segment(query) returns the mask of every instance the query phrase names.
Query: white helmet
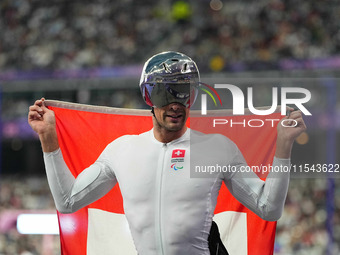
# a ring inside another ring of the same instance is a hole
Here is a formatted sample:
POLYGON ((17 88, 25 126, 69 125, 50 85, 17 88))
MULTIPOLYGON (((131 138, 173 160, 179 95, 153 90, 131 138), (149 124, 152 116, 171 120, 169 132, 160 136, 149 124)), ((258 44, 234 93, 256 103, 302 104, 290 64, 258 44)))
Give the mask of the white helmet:
POLYGON ((195 62, 187 56, 181 53, 171 51, 167 52, 163 52, 153 56, 144 65, 139 85, 144 101, 150 106, 162 107, 171 103, 180 103, 187 107, 190 107, 196 99, 200 78, 199 71, 195 62))

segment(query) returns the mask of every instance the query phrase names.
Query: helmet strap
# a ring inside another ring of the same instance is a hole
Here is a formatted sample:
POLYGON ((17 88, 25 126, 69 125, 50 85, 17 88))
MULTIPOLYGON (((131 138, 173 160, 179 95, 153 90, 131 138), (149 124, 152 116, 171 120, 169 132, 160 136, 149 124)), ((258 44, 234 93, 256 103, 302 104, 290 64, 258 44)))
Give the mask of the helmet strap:
POLYGON ((156 117, 154 111, 154 107, 152 107, 151 110, 151 112, 156 119, 156 117))

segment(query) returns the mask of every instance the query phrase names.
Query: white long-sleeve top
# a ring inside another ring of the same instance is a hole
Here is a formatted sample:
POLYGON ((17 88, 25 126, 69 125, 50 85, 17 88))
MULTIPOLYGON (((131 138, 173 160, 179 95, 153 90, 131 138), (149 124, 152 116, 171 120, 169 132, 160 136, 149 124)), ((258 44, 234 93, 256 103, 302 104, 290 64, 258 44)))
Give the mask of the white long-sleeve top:
MULTIPOLYGON (((248 208, 265 220, 275 221, 281 216, 288 189, 289 179, 289 171, 270 172, 265 182, 252 173, 241 171, 246 165, 244 158, 235 144, 229 139, 221 135, 207 135, 189 129, 182 137, 166 144, 162 143, 155 139, 152 130, 139 135, 130 135, 121 137, 110 143, 94 163, 74 178, 65 163, 60 149, 50 153, 44 153, 44 158, 48 180, 58 211, 62 213, 71 213, 95 201, 106 194, 118 181, 122 193, 124 204, 124 209, 135 245, 139 255, 148 255, 209 254, 208 243, 208 237, 219 190, 223 181, 233 196, 248 208), (218 171, 200 176, 196 169, 204 169, 203 166, 217 166, 229 166, 233 171, 218 171)), ((290 160, 274 158, 273 167, 284 168, 289 168, 290 160)))

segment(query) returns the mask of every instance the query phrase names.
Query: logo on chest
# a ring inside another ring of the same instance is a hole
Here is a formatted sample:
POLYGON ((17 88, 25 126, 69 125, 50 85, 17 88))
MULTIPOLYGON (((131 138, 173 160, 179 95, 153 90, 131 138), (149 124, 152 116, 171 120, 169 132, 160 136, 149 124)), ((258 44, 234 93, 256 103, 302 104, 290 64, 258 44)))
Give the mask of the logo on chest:
POLYGON ((172 151, 171 164, 171 168, 177 171, 178 170, 183 169, 184 164, 185 154, 186 151, 183 149, 175 149, 172 151))

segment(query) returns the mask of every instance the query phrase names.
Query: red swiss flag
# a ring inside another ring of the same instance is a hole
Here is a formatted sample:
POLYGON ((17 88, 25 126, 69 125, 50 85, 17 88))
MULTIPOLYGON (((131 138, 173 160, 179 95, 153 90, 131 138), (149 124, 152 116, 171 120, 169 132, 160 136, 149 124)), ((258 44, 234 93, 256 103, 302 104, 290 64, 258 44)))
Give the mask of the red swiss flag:
MULTIPOLYGON (((65 160, 73 175, 77 176, 84 169, 91 165, 110 142, 124 135, 134 135, 149 131, 153 126, 150 111, 113 108, 75 104, 65 102, 47 101, 47 106, 55 112, 59 144, 65 160)), ((121 254, 137 254, 131 236, 127 237, 129 233, 127 221, 120 218, 124 214, 123 201, 118 184, 106 196, 72 214, 64 214, 58 213, 60 231, 61 255, 121 254)), ((224 184, 219 193, 215 210, 215 216, 220 216, 219 229, 221 237, 230 254, 255 255, 273 255, 276 226, 276 222, 264 221, 237 201, 230 193, 224 184), (244 251, 240 252, 242 246, 244 251)), ((283 117, 278 112, 271 115, 256 116, 256 119, 261 119, 268 124, 260 128, 239 125, 227 128, 223 125, 217 125, 214 132, 224 135, 232 140, 239 147, 249 166, 255 166, 271 164, 275 151, 276 129, 264 120, 269 119, 279 119, 283 117)), ((211 123, 215 117, 196 117, 190 116, 190 125, 193 129, 205 133, 211 133, 211 123)), ((233 116, 225 115, 236 123, 246 123, 255 117, 251 115, 233 116)), ((185 157, 185 150, 180 148, 172 150, 172 159, 181 159, 185 157)))
POLYGON ((173 150, 172 154, 172 158, 183 158, 185 155, 185 150, 180 149, 177 149, 173 150))

